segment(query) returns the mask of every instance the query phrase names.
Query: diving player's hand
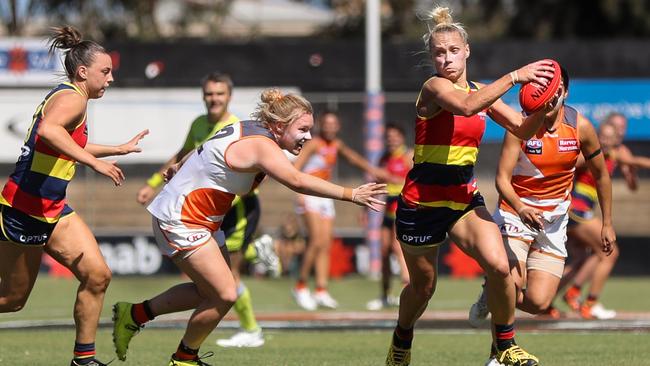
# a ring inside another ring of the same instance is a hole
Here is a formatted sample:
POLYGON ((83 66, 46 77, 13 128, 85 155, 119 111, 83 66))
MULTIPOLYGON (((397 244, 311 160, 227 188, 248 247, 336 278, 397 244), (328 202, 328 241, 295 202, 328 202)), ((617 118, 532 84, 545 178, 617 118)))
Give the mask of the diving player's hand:
POLYGON ((155 194, 155 189, 150 186, 147 184, 140 189, 137 193, 136 199, 138 203, 144 205, 151 201, 155 194))
POLYGON ((125 178, 123 173, 120 168, 116 165, 116 161, 107 161, 96 159, 96 162, 90 167, 95 171, 113 180, 113 181, 116 186, 120 186, 125 178))
POLYGON ((612 253, 614 244, 616 241, 616 235, 614 230, 612 226, 603 224, 601 234, 602 247, 601 248, 602 252, 608 256, 612 253))
POLYGON ((118 146, 119 155, 124 155, 135 152, 139 153, 143 150, 137 146, 140 141, 149 133, 149 129, 142 131, 126 143, 118 146))
POLYGON ((543 216, 541 211, 532 207, 527 206, 523 206, 518 212, 520 218, 524 224, 532 230, 536 231, 540 231, 543 229, 544 225, 542 221, 543 216))
POLYGON ((367 183, 356 188, 352 190, 352 202, 353 202, 361 206, 365 206, 375 211, 380 211, 382 206, 386 203, 374 197, 387 194, 386 185, 387 184, 367 183))

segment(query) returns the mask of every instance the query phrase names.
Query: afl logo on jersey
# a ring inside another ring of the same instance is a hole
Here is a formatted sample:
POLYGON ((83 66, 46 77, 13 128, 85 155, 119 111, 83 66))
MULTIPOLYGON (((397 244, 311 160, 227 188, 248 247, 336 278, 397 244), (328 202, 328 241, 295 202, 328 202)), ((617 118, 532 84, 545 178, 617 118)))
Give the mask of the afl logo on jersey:
POLYGON ((530 154, 542 155, 542 149, 543 145, 541 140, 527 140, 526 143, 525 153, 530 154))

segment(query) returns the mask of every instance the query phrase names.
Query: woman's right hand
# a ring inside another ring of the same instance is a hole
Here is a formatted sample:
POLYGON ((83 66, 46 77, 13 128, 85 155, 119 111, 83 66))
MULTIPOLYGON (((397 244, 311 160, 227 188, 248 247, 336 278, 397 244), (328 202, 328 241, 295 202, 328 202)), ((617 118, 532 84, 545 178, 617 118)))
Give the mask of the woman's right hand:
POLYGON ((107 161, 96 159, 96 162, 90 167, 95 171, 113 180, 114 184, 117 186, 121 185, 125 178, 123 173, 120 168, 116 165, 117 161, 107 161))
POLYGON ((531 229, 538 232, 543 230, 544 226, 543 221, 542 211, 529 206, 523 206, 518 212, 520 218, 525 225, 531 229))
POLYGON ((387 194, 389 192, 385 189, 387 184, 368 183, 355 188, 352 192, 352 202, 353 202, 361 206, 365 206, 375 211, 381 211, 381 206, 385 205, 385 202, 380 200, 374 197, 387 194))
POLYGON ((137 193, 136 197, 136 201, 141 204, 144 205, 148 203, 155 195, 155 189, 150 186, 146 183, 137 193))
POLYGON ((545 60, 541 60, 529 64, 515 71, 514 71, 516 78, 515 83, 525 84, 529 82, 534 82, 541 85, 546 85, 553 76, 555 71, 552 62, 545 60))

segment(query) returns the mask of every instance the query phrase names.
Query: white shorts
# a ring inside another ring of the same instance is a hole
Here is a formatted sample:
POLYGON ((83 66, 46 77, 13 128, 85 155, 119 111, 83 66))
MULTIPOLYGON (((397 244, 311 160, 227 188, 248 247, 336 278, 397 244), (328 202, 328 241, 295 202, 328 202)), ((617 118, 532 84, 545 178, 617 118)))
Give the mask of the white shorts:
POLYGON ((154 237, 161 254, 171 257, 181 254, 185 258, 189 257, 196 250, 207 243, 212 236, 221 248, 225 244, 225 235, 221 229, 213 233, 208 228, 189 228, 181 223, 172 223, 158 220, 156 217, 152 216, 152 225, 154 237))
POLYGON ((334 201, 332 199, 307 195, 299 195, 295 210, 297 214, 302 215, 307 212, 319 214, 321 217, 326 218, 333 219, 335 215, 334 201))
MULTIPOLYGON (((531 249, 535 249, 543 253, 549 254, 556 257, 565 258, 567 257, 566 243, 567 239, 566 231, 568 222, 568 216, 567 212, 564 208, 564 202, 555 212, 564 212, 563 214, 555 215, 545 215, 543 220, 544 224, 544 229, 538 232, 531 229, 523 223, 518 215, 502 209, 497 209, 493 216, 495 223, 499 226, 502 235, 530 243, 531 249)), ((568 208, 568 202, 565 207, 568 208)))

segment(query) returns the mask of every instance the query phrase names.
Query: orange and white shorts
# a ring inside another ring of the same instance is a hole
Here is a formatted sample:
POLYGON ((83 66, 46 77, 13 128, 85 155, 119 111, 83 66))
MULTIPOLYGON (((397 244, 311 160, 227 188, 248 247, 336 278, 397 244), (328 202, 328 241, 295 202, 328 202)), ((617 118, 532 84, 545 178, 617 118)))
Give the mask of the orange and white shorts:
POLYGON ((566 246, 567 236, 566 232, 568 220, 568 215, 567 213, 570 201, 562 202, 553 212, 544 212, 543 216, 544 228, 539 231, 533 230, 524 224, 518 215, 506 210, 500 208, 494 213, 493 218, 495 222, 500 228, 502 235, 520 240, 526 242, 531 243, 531 247, 559 257, 566 258, 567 254, 566 246))
POLYGON ((210 238, 213 237, 220 248, 225 245, 225 234, 220 230, 213 232, 206 228, 189 228, 180 222, 161 221, 152 215, 152 225, 154 237, 161 253, 169 257, 173 257, 180 254, 183 258, 187 258, 202 246, 208 243, 210 238))

